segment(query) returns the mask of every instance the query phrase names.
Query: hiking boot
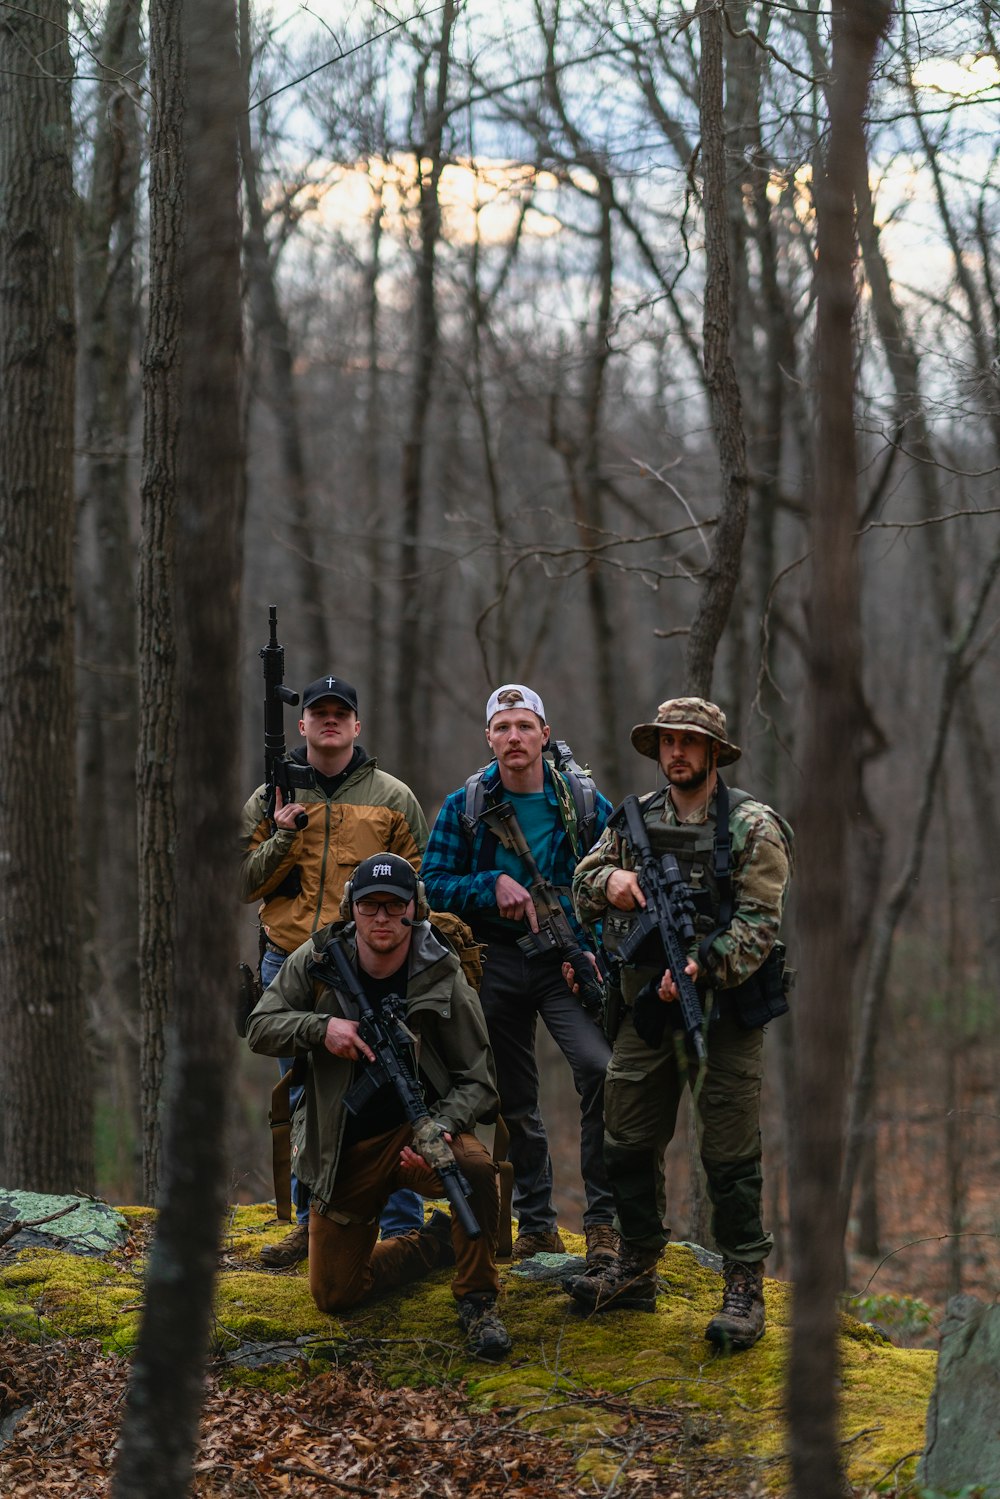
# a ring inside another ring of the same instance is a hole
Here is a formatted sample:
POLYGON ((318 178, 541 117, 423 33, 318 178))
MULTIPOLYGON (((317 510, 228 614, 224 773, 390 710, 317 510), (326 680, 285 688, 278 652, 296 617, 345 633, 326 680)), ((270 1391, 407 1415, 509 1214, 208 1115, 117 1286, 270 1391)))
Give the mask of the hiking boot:
POLYGON ((588 1270, 602 1268, 619 1258, 621 1251, 621 1243, 620 1236, 610 1223, 599 1223, 585 1227, 586 1257, 588 1270))
POLYGON ((723 1259, 724 1290, 721 1311, 711 1320, 705 1331, 705 1337, 715 1345, 727 1351, 748 1349, 761 1337, 765 1330, 765 1306, 763 1294, 763 1263, 746 1264, 727 1259, 723 1259))
POLYGON ((539 1253, 565 1253, 565 1246, 557 1229, 549 1232, 544 1231, 523 1233, 519 1231, 513 1246, 512 1257, 516 1260, 528 1259, 539 1253))
POLYGON ((489 1292, 468 1294, 457 1300, 457 1309, 460 1323, 466 1335, 466 1346, 469 1352, 480 1358, 491 1360, 500 1360, 511 1350, 511 1339, 497 1311, 495 1295, 489 1292))
POLYGON ((452 1221, 450 1214, 435 1208, 418 1232, 419 1236, 434 1245, 437 1256, 438 1267, 455 1265, 456 1259, 451 1237, 452 1221))
POLYGON ((295 1228, 275 1244, 267 1245, 260 1250, 259 1257, 260 1262, 269 1268, 286 1268, 297 1264, 308 1257, 308 1224, 297 1224, 295 1228))
POLYGON ((657 1290, 657 1251, 634 1250, 623 1244, 619 1258, 607 1260, 603 1264, 589 1268, 586 1273, 567 1278, 562 1286, 578 1304, 591 1311, 627 1309, 655 1312, 657 1290))

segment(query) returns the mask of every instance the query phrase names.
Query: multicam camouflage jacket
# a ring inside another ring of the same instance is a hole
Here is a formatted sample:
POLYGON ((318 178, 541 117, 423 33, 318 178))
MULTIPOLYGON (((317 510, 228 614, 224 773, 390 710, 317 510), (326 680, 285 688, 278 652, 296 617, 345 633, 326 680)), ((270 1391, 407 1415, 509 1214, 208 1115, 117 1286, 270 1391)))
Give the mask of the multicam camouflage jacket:
MULTIPOLYGON (((790 827, 773 809, 732 787, 729 822, 731 843, 733 914, 729 926, 715 938, 708 953, 707 986, 728 990, 746 981, 764 961, 777 938, 791 868, 793 835, 790 827)), ((713 794, 705 821, 680 821, 664 788, 640 800, 655 852, 670 847, 676 854, 686 878, 701 894, 699 939, 717 925, 718 901, 711 874, 716 798, 713 794)), ((576 868, 572 889, 574 903, 581 921, 604 921, 605 940, 613 946, 615 926, 629 915, 610 908, 605 895, 607 882, 613 870, 633 868, 629 849, 620 836, 609 828, 576 868)))

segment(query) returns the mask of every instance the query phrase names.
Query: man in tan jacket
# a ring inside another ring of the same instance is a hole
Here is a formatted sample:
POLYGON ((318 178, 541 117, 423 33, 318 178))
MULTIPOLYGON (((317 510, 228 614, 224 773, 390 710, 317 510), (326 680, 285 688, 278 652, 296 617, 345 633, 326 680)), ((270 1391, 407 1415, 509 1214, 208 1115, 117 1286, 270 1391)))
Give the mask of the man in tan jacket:
MULTIPOLYGON (((242 809, 239 896, 245 902, 258 901, 262 933, 261 982, 265 987, 274 979, 286 957, 321 928, 337 919, 346 880, 362 859, 383 850, 402 856, 417 870, 427 839, 427 824, 415 795, 404 783, 385 773, 361 746, 357 691, 350 683, 331 675, 310 682, 303 694, 299 730, 305 742, 291 758, 312 768, 316 784, 287 805, 277 793, 273 821, 265 818, 266 787, 258 787, 242 809)), ((281 1242, 262 1251, 262 1262, 273 1268, 294 1264, 308 1254, 308 1200, 294 1175, 292 1186, 297 1225, 281 1242)), ((382 1225, 386 1235, 407 1231, 422 1221, 422 1209, 414 1193, 403 1193, 391 1203, 382 1225)), ((290 1058, 280 1059, 281 1071, 289 1070, 290 1058)))

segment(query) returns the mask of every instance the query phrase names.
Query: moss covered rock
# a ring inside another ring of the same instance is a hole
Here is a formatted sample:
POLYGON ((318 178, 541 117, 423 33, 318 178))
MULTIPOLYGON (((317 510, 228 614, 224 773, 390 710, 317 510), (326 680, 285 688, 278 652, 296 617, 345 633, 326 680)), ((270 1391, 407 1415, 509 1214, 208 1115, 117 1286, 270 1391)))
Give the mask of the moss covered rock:
MULTIPOLYGON (((235 1208, 229 1217, 217 1290, 215 1348, 234 1380, 283 1384, 321 1367, 362 1359, 395 1385, 434 1384, 462 1379, 474 1403, 515 1409, 533 1427, 571 1443, 584 1473, 606 1487, 622 1460, 613 1440, 636 1412, 682 1411, 698 1442, 723 1460, 750 1463, 765 1487, 778 1492, 788 1477, 782 1462, 788 1445, 782 1410, 791 1313, 791 1286, 767 1280, 768 1332, 752 1350, 731 1356, 720 1355, 703 1339, 704 1327, 720 1302, 721 1278, 687 1246, 669 1245, 660 1262, 661 1291, 655 1313, 611 1312, 589 1317, 576 1310, 555 1279, 534 1279, 504 1265, 501 1311, 514 1341, 513 1354, 500 1366, 477 1363, 466 1355, 446 1271, 338 1319, 319 1314, 310 1298, 306 1265, 276 1272, 259 1268, 258 1249, 288 1232, 267 1205, 235 1208)), ((149 1230, 148 1211, 123 1209, 134 1238, 123 1248, 95 1261, 52 1250, 29 1249, 0 1263, 0 1323, 21 1333, 98 1337, 106 1348, 125 1352, 136 1343, 142 1300, 142 1235, 149 1230)), ((926 1411, 937 1359, 932 1352, 896 1348, 866 1325, 844 1317, 842 1343, 842 1425, 849 1473, 855 1484, 872 1484, 923 1445, 926 1411)), ((583 1239, 563 1233, 571 1254, 583 1254, 583 1239)), ((896 1478, 910 1473, 916 1458, 907 1458, 896 1478)))

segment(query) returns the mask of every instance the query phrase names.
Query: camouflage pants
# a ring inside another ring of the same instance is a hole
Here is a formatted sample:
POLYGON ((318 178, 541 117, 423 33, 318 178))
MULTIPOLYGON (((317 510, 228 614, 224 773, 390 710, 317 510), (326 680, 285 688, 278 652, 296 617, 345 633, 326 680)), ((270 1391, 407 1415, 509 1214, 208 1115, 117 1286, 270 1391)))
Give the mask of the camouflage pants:
MULTIPOLYGON (((636 1033, 628 1010, 617 1037, 605 1082, 605 1158, 615 1200, 618 1226, 627 1244, 643 1250, 660 1249, 668 1240, 663 1166, 666 1149, 673 1137, 683 1088, 695 1084, 698 1068, 676 1053, 675 1034, 668 1028, 661 1047, 652 1050, 636 1033)), ((718 1249, 727 1257, 750 1264, 764 1260, 774 1241, 764 1230, 761 1217, 762 1182, 759 1113, 763 1069, 762 1054, 763 1030, 745 1030, 726 1013, 708 1028, 708 1062, 697 1099, 701 1155, 712 1205, 712 1230, 718 1249)))

